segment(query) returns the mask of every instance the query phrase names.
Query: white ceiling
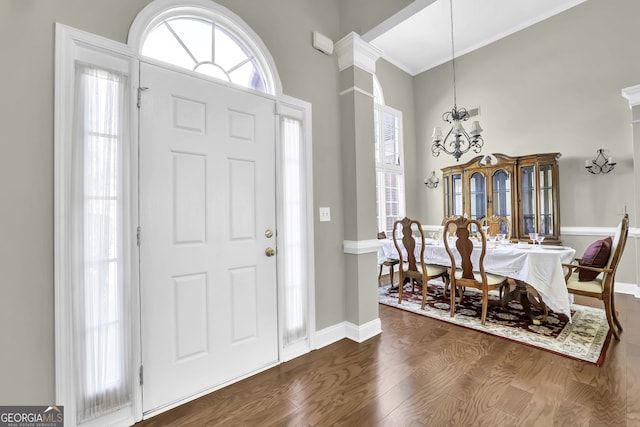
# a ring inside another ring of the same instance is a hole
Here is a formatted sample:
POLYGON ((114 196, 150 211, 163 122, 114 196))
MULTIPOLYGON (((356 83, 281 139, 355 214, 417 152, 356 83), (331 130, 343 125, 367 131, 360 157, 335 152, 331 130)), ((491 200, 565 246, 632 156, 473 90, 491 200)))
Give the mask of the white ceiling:
MULTIPOLYGON (((451 22, 449 0, 416 0, 404 9, 361 37, 381 50, 384 58, 410 74, 415 75, 451 60, 451 22)), ((456 57, 472 51, 541 21, 587 0, 453 0, 454 37, 456 57)))

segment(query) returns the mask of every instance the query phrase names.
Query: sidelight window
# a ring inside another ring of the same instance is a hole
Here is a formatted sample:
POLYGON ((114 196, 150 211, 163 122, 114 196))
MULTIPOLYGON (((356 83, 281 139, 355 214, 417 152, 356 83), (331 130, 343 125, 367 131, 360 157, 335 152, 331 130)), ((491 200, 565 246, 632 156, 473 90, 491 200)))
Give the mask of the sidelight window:
POLYGON ((128 79, 126 75, 89 65, 76 63, 76 91, 75 136, 73 142, 72 184, 75 201, 72 205, 71 216, 74 226, 74 236, 71 241, 73 272, 71 287, 73 298, 71 313, 75 340, 73 356, 76 366, 76 416, 79 423, 132 404, 131 319, 128 282, 124 257, 124 207, 123 153, 126 128, 128 79))

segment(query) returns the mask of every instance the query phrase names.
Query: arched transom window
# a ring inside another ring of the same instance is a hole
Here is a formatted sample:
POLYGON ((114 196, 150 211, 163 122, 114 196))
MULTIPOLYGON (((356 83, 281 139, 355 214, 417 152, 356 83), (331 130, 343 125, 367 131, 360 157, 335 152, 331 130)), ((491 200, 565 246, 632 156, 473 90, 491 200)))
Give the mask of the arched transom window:
POLYGON ((239 36, 229 29, 212 20, 203 17, 182 15, 170 17, 161 20, 149 31, 142 45, 142 55, 165 62, 228 82, 259 91, 269 93, 273 92, 268 83, 268 79, 259 58, 239 36))

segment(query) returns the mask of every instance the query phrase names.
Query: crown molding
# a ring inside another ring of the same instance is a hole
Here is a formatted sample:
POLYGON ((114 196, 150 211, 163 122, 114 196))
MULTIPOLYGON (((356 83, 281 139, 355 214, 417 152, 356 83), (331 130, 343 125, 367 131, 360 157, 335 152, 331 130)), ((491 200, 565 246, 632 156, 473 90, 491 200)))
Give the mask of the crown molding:
POLYGON ((628 100, 630 108, 635 106, 640 105, 640 85, 636 85, 631 87, 623 88, 621 91, 622 96, 628 100))

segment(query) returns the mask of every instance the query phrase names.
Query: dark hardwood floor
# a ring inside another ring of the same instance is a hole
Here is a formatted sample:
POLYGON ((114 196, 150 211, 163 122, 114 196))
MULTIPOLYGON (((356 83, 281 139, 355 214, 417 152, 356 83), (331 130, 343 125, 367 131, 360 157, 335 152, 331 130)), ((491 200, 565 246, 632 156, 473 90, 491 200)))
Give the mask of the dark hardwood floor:
MULTIPOLYGON (((379 306, 383 333, 361 344, 346 339, 310 353, 140 423, 136 427, 176 426, 514 426, 640 426, 640 303, 633 296, 617 294, 616 301, 624 331, 619 342, 612 340, 602 368, 386 306, 379 306)), ((579 304, 599 306, 596 300, 576 299, 579 304)))

